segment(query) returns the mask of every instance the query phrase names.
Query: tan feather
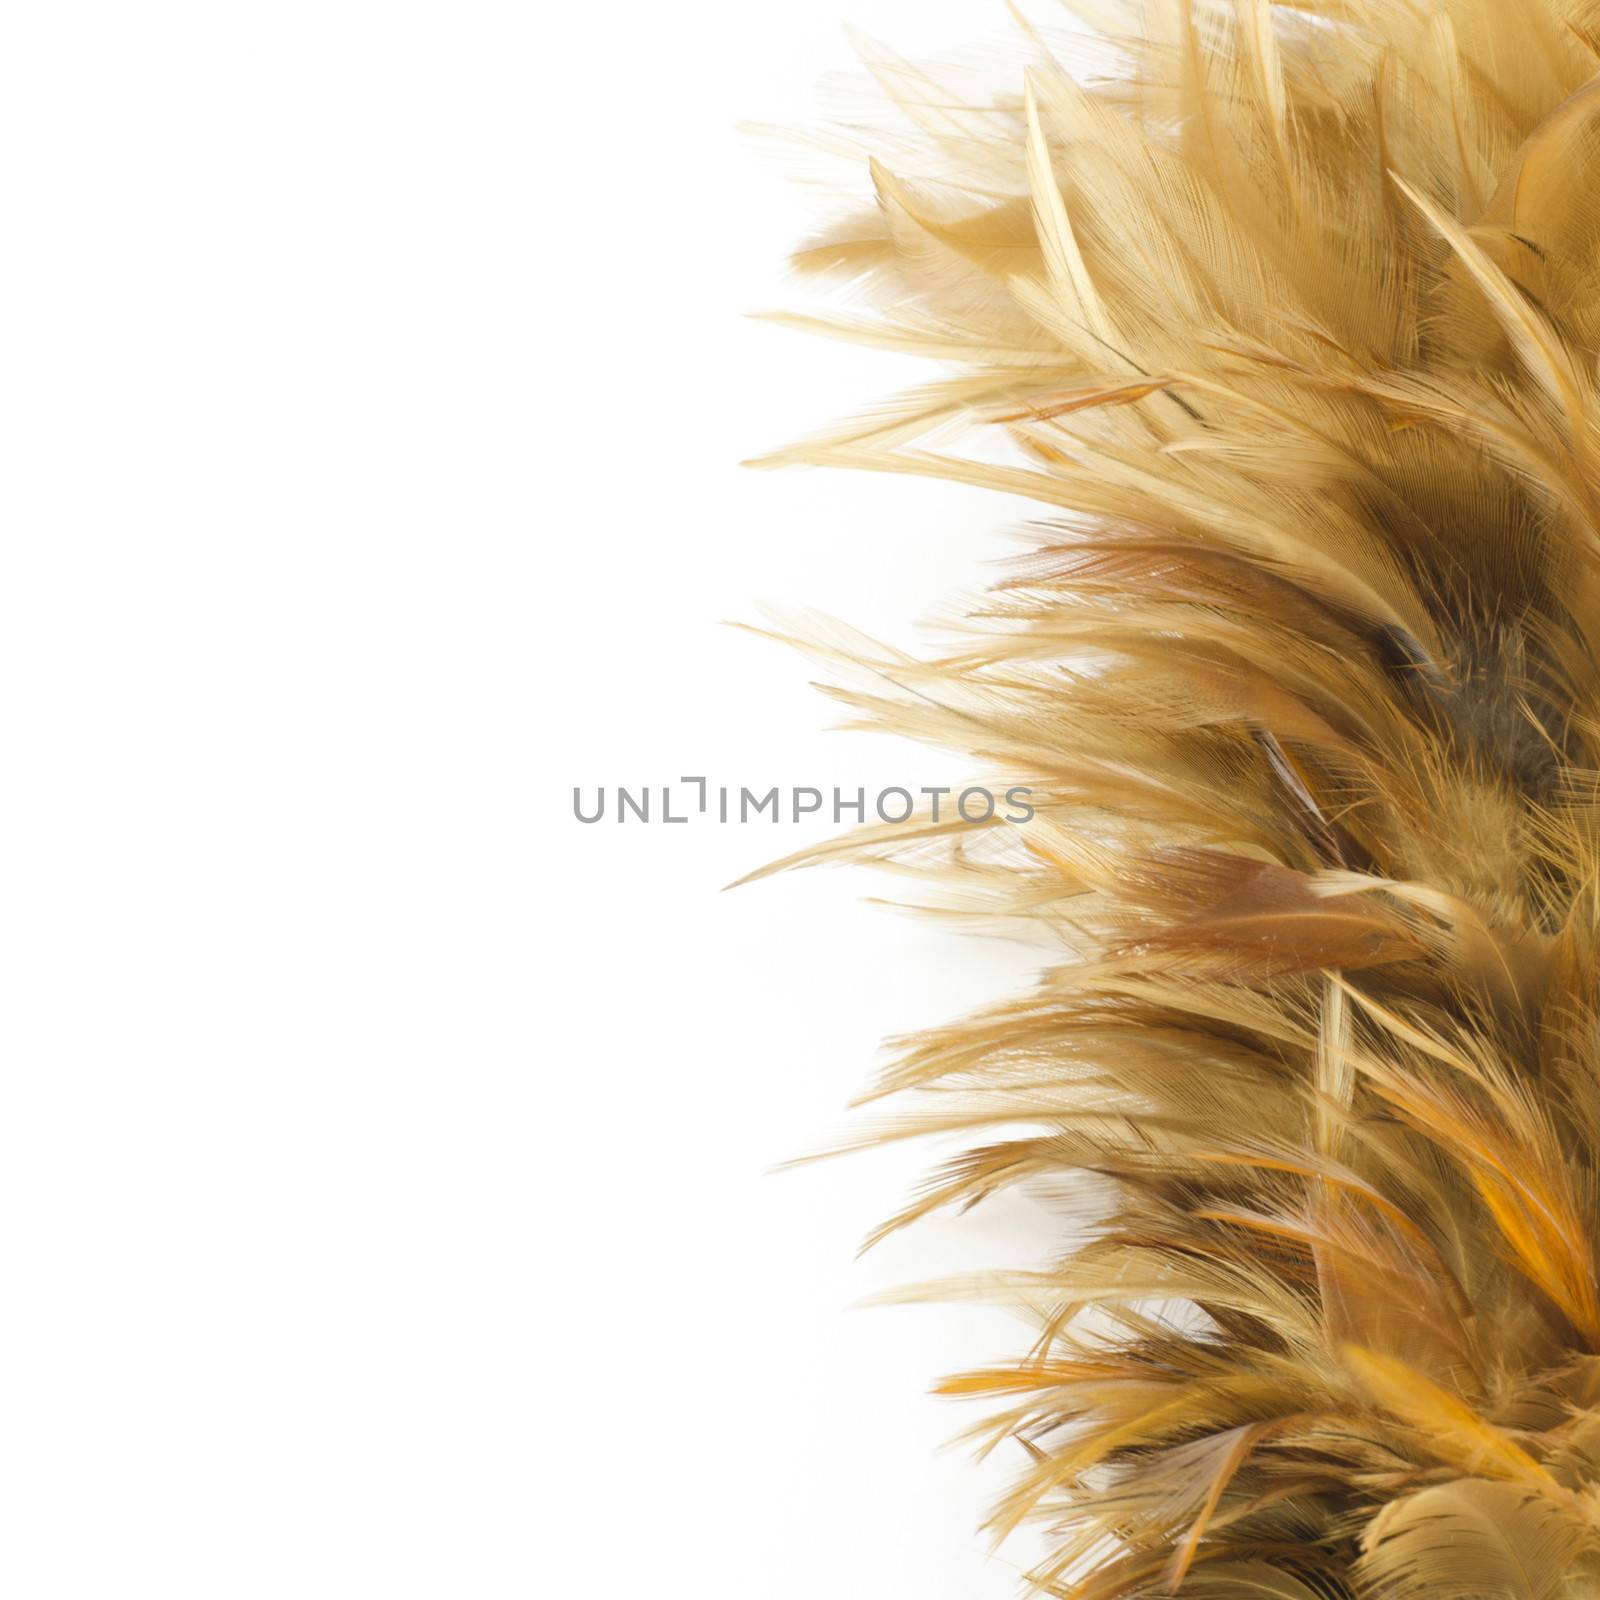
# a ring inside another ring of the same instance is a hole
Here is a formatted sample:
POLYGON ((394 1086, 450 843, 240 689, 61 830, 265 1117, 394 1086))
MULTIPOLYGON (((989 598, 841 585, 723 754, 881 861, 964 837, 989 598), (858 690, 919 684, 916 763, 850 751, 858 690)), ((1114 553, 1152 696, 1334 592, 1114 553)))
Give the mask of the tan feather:
POLYGON ((918 657, 824 628, 808 641, 848 719, 964 752, 991 788, 1030 787, 1033 818, 976 830, 927 815, 857 831, 775 867, 862 860, 920 885, 932 909, 1049 947, 1035 991, 907 1039, 868 1096, 888 1106, 837 1148, 932 1134, 968 1140, 870 1239, 1018 1186, 1065 1213, 1059 1254, 896 1293, 1001 1303, 1030 1324, 1020 1348, 940 1386, 982 1411, 972 1441, 1017 1450, 1022 1470, 990 1528, 1037 1530, 1036 1591, 1083 1600, 1181 1594, 1197 1600, 1577 1600, 1600 1586, 1600 17, 1578 0, 1071 0, 1117 71, 1080 82, 1047 31, 1024 23, 1028 69, 969 103, 941 75, 864 44, 869 69, 908 125, 871 149, 860 205, 801 250, 798 264, 864 302, 785 320, 944 364, 931 382, 762 463, 804 462, 960 481, 1032 506, 1031 544, 943 650, 918 657))

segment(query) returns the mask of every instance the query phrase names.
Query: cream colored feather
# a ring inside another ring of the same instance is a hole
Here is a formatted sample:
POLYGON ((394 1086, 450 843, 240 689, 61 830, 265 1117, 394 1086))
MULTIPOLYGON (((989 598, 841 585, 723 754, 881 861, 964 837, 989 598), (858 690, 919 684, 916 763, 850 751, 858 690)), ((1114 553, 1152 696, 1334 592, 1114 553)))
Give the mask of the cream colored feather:
POLYGON ((877 53, 877 77, 914 130, 869 170, 876 199, 800 252, 803 270, 856 283, 877 310, 826 328, 954 365, 925 391, 773 459, 939 476, 1027 496, 1040 506, 1034 549, 975 613, 963 645, 935 661, 874 660, 872 691, 840 691, 860 719, 971 752, 999 782, 1032 785, 1038 815, 1024 827, 878 829, 830 849, 945 876, 967 912, 1032 923, 1060 952, 1033 994, 907 1042, 881 1087, 903 1104, 882 1135, 970 1128, 977 1142, 891 1224, 1080 1172, 1100 1175, 1114 1194, 1088 1244, 1047 1265, 1002 1266, 975 1288, 1038 1318, 1033 1347, 943 1388, 1001 1406, 983 1436, 1021 1441, 1027 1463, 994 1528, 1039 1524, 1049 1552, 1032 1581, 1056 1596, 1575 1597, 1600 1593, 1600 230, 1600 7, 1567 0, 1101 0, 1079 9, 1121 56, 1116 73, 1081 84, 1029 29, 1037 62, 992 103, 965 105, 934 78, 877 53), (956 450, 962 429, 1005 445, 956 450))

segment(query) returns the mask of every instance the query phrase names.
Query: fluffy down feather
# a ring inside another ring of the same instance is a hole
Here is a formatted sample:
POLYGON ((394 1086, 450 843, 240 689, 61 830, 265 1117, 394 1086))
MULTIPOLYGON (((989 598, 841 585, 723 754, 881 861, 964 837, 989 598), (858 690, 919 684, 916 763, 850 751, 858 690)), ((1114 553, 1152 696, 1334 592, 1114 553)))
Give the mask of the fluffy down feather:
POLYGON ((1025 1445, 1028 1467, 994 1515, 996 1532, 1039 1523, 1049 1554, 1031 1576, 1042 1593, 1078 1597, 1578 1597, 1600 1589, 1600 379, 1600 45, 1595 6, 1570 0, 1101 0, 1073 7, 1118 57, 1114 72, 1080 83, 1030 29, 1035 61, 1010 93, 973 105, 880 50, 869 61, 911 125, 870 168, 876 199, 800 251, 802 269, 855 283, 871 315, 803 322, 952 364, 932 386, 773 458, 952 478, 1036 501, 1035 544, 939 660, 862 651, 874 689, 839 691, 862 720, 968 751, 1002 784, 1030 783, 1039 812, 1025 828, 882 828, 828 849, 934 875, 967 913, 1032 924, 1060 951, 1032 994, 906 1042, 880 1088, 908 1105, 884 1134, 970 1128, 974 1141, 896 1221, 1083 1172, 1108 1194, 1088 1244, 1041 1268, 996 1271, 976 1287, 1037 1320, 1033 1347, 941 1387, 998 1406, 979 1432, 1025 1445))

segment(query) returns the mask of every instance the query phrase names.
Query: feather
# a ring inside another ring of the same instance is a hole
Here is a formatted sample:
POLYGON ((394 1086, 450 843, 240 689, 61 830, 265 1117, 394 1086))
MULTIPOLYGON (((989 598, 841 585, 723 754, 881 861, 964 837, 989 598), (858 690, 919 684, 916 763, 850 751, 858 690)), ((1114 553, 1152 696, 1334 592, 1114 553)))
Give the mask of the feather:
POLYGON ((1380 1407, 1414 1427, 1428 1452, 1469 1476, 1494 1477, 1537 1490, 1559 1494, 1559 1488, 1548 1472, 1501 1432, 1482 1419, 1462 1401, 1400 1363, 1351 1345, 1344 1354, 1359 1380, 1380 1407))
POLYGON ((958 751, 992 789, 1031 788, 1032 818, 972 826, 928 815, 863 828, 757 871, 860 860, 921 886, 933 910, 1044 944, 1035 990, 901 1040, 842 1149, 930 1135, 962 1143, 867 1241, 1018 1188, 1062 1213, 1059 1252, 895 1292, 891 1298, 997 1302, 1028 1325, 1020 1346, 938 1387, 976 1412, 968 1437, 983 1451, 1015 1441, 1021 1472, 989 1521, 996 1538, 1036 1531, 1035 1592, 1093 1600, 1172 1594, 1212 1600, 1578 1600, 1600 1583, 1600 17, 1582 0, 1068 0, 1113 72, 1078 82, 1068 47, 1020 18, 1029 66, 985 97, 863 42, 869 68, 906 130, 825 134, 830 150, 866 149, 864 205, 822 228, 796 261, 856 298, 782 321, 941 363, 932 382, 764 461, 923 475, 992 490, 1031 510, 1030 544, 942 649, 914 655, 809 622, 783 635, 820 659, 848 719, 958 751))
POLYGON ((1587 1526, 1589 1518, 1512 1484, 1468 1478, 1410 1495, 1385 1508, 1372 1523, 1360 1571, 1366 1589, 1377 1596, 1426 1594, 1439 1600, 1469 1600, 1487 1594, 1526 1600, 1551 1600, 1578 1592, 1596 1577, 1587 1526))

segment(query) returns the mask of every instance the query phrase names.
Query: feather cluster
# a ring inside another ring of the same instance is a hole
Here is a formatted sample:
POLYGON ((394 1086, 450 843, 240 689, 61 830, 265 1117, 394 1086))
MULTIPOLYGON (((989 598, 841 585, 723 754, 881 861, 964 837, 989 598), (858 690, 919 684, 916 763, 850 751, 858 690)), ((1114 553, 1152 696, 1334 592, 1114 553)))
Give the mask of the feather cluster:
POLYGON ((869 312, 792 320, 948 363, 940 381, 775 458, 957 479, 1036 502, 1031 548, 937 660, 859 649, 874 688, 842 691, 863 720, 968 752, 1006 784, 1030 784, 1037 813, 1026 826, 976 829, 959 818, 869 829, 830 849, 934 875, 966 914, 1031 925, 1058 951, 1033 994, 905 1042, 880 1089, 906 1107, 882 1132, 971 1132, 896 1224, 1017 1186, 1093 1181, 1095 1226, 1064 1256, 963 1284, 1032 1318, 1032 1347, 941 1387, 987 1401, 983 1437, 1022 1444, 1024 1471, 994 1515, 995 1532, 1036 1524, 1047 1554, 1030 1576, 1050 1596, 1570 1598, 1600 1593, 1600 47, 1593 5, 1562 0, 1089 0, 1073 6, 1116 66, 1098 77, 1035 32, 1013 92, 973 102, 883 51, 869 61, 909 123, 869 165, 875 198, 798 253, 801 268, 855 286, 869 312))

